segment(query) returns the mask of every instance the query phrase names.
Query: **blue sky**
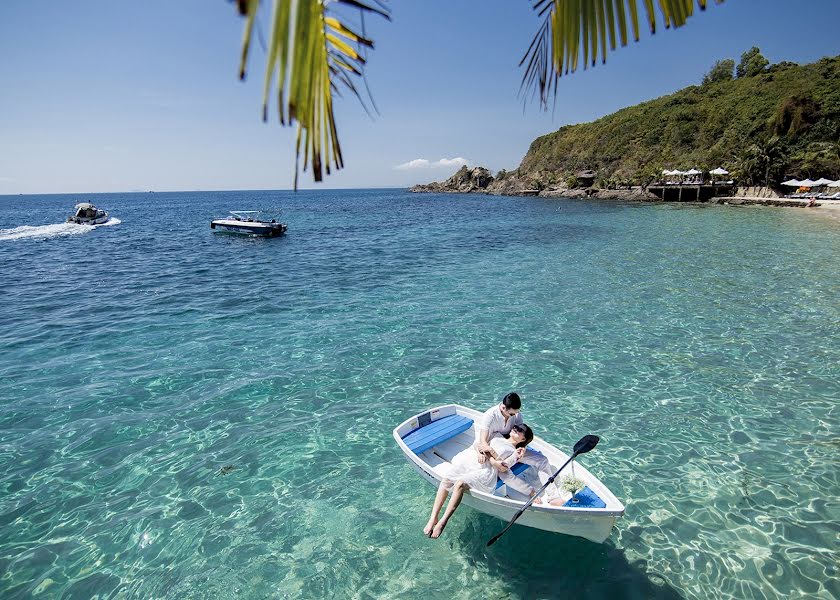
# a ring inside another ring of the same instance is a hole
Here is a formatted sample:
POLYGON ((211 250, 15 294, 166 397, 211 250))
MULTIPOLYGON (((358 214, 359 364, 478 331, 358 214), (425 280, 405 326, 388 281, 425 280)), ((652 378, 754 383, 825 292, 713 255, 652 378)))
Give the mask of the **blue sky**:
MULTIPOLYGON (((111 0, 4 0, 0 8, 0 194, 105 192, 159 190, 289 189, 293 183, 294 130, 261 121, 262 49, 253 47, 249 79, 243 84, 236 77, 242 23, 226 0, 116 2, 111 0)), ((840 1, 731 0, 696 14, 680 31, 662 30, 610 55, 607 63, 563 78, 555 109, 544 114, 534 102, 524 106, 518 95, 521 72, 516 66, 539 24, 527 0, 393 0, 393 22, 368 17, 368 28, 377 45, 369 60, 368 79, 381 115, 371 120, 353 97, 346 95, 337 105, 338 128, 346 166, 320 187, 396 187, 447 178, 459 158, 495 170, 516 167, 533 139, 567 124, 591 121, 624 107, 697 83, 717 59, 738 57, 753 44, 772 62, 787 60, 802 63, 840 54, 840 1)), ((308 173, 301 176, 302 187, 316 187, 308 173)))

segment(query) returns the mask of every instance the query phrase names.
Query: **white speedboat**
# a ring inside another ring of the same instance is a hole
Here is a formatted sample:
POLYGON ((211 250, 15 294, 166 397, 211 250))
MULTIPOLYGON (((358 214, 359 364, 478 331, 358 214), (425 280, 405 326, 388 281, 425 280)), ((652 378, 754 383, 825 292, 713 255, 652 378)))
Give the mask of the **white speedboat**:
MULTIPOLYGON (((451 461, 456 454, 474 443, 476 432, 475 425, 483 413, 455 404, 450 404, 422 412, 410 418, 394 429, 393 436, 412 467, 431 484, 437 487, 443 478, 440 468, 451 461)), ((573 496, 562 506, 543 504, 529 506, 515 523, 547 531, 582 537, 597 543, 605 542, 618 517, 624 514, 625 507, 600 480, 579 464, 573 463, 575 477, 583 481, 586 487, 573 496)), ((524 506, 524 502, 507 497, 506 488, 500 481, 493 495, 470 489, 463 497, 464 503, 481 512, 509 521, 524 506)), ((560 468, 570 456, 536 436, 528 447, 544 454, 555 467, 560 468)), ((571 472, 571 464, 556 478, 558 482, 571 472)), ((532 467, 519 464, 514 466, 513 473, 532 467)), ((541 475, 542 481, 547 481, 547 477, 541 475)))
POLYGON ((246 235, 268 237, 274 237, 279 236, 285 233, 287 229, 287 225, 276 221, 276 219, 261 219, 262 211, 230 211, 230 216, 225 218, 212 220, 210 225, 211 229, 224 232, 237 233, 246 235))
POLYGON ((74 210, 74 214, 67 218, 67 222, 72 223, 88 225, 95 225, 102 224, 108 221, 109 217, 108 213, 90 203, 80 203, 75 205, 74 210))

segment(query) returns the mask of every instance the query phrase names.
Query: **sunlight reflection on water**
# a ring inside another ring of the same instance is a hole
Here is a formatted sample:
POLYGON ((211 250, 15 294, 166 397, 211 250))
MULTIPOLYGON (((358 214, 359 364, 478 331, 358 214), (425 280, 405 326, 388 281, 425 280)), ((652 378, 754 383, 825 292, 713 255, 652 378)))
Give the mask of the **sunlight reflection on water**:
MULTIPOLYGON (((105 196, 101 202, 124 223, 84 235, 21 235, 0 246, 5 264, 16 265, 0 299, 7 326, 0 335, 0 456, 7 467, 0 476, 0 595, 15 598, 45 592, 70 597, 395 597, 529 598, 534 597, 744 598, 837 597, 837 407, 840 355, 837 341, 840 232, 835 223, 785 211, 407 194, 399 191, 362 191, 185 193, 105 196), (434 491, 409 468, 391 438, 391 428, 422 407, 454 401, 483 409, 512 388, 523 394, 525 418, 541 436, 563 448, 587 433, 601 434, 602 442, 584 461, 628 507, 606 545, 515 527, 490 550, 483 546, 502 523, 464 507, 437 543, 421 536, 434 491), (284 208, 289 233, 272 240, 215 235, 208 221, 231 207, 284 208)), ((58 227, 68 203, 60 197, 30 197, 32 226, 17 224, 12 200, 0 198, 0 234, 58 227)))

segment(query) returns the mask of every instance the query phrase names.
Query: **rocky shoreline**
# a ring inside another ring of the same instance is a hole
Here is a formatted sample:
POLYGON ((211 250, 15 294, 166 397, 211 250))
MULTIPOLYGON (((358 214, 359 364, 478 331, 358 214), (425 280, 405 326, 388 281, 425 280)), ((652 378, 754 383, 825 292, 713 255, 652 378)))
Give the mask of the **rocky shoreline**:
POLYGON ((484 167, 468 167, 464 166, 446 181, 412 186, 408 191, 419 193, 480 193, 492 195, 519 196, 536 196, 550 198, 584 198, 635 201, 661 201, 657 196, 638 186, 619 189, 601 189, 593 187, 570 187, 554 184, 546 184, 531 176, 519 176, 514 172, 495 177, 484 167))
MULTIPOLYGON (((594 199, 645 202, 664 202, 661 198, 640 186, 635 186, 616 189, 603 189, 595 187, 570 187, 554 184, 546 184, 538 178, 531 175, 520 176, 515 172, 508 173, 502 172, 496 178, 484 167, 468 167, 464 166, 446 181, 412 186, 408 191, 419 193, 479 193, 491 195, 518 196, 535 196, 549 198, 594 199)), ((819 200, 812 204, 806 200, 785 198, 772 195, 770 191, 764 188, 739 188, 737 196, 711 198, 707 202, 713 204, 742 205, 757 205, 798 208, 807 208, 819 207, 824 204, 831 208, 836 208, 835 203, 840 207, 840 202, 819 200)))

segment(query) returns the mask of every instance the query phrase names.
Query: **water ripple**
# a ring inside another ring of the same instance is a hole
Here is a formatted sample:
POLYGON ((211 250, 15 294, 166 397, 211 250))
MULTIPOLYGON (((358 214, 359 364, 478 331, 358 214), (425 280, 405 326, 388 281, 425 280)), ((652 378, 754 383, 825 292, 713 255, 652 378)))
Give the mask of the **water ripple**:
POLYGON ((71 201, 61 197, 27 197, 29 224, 17 223, 19 198, 0 198, 0 258, 15 269, 0 294, 5 326, 0 332, 0 593, 5 597, 360 598, 413 596, 481 598, 737 598, 840 597, 837 545, 840 535, 838 403, 840 387, 838 232, 836 223, 816 220, 801 211, 734 210, 723 207, 629 205, 556 200, 420 195, 380 191, 178 193, 109 195, 100 200, 123 224, 72 236, 59 224, 71 201), (489 550, 484 545, 502 523, 464 507, 437 543, 420 534, 434 492, 406 465, 389 432, 422 406, 454 401, 481 409, 512 388, 525 397, 525 415, 540 435, 565 448, 585 433, 599 433, 604 441, 584 461, 627 505, 627 513, 605 545, 516 527, 489 550), (290 227, 285 238, 266 240, 213 234, 208 221, 231 207, 284 208, 290 227))

